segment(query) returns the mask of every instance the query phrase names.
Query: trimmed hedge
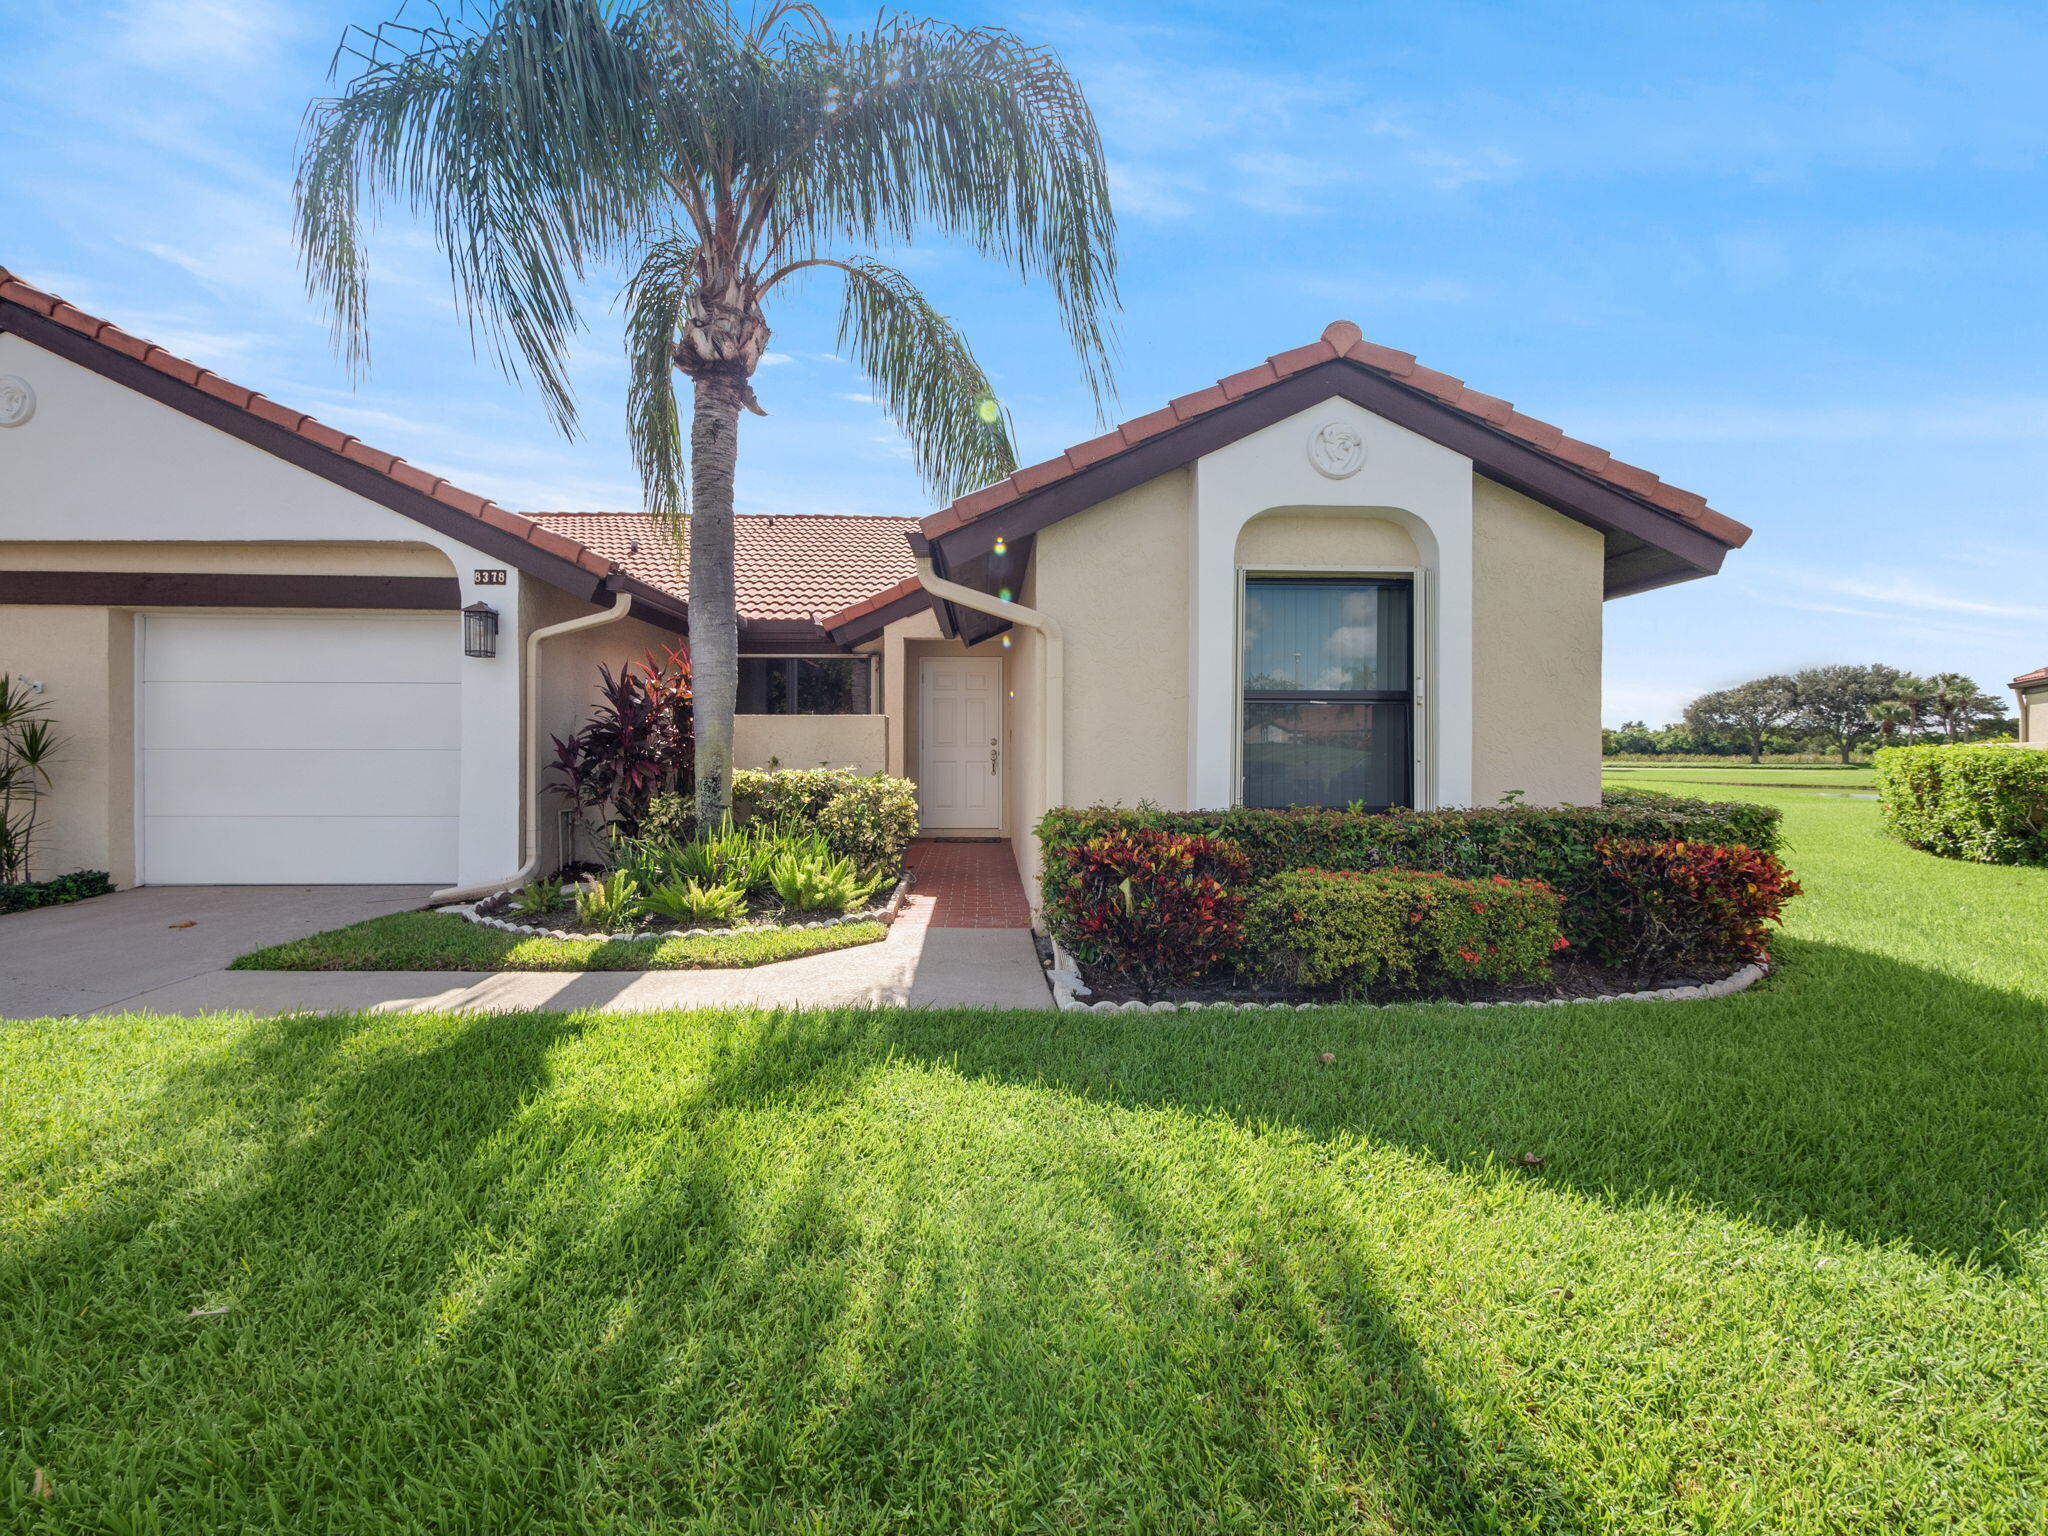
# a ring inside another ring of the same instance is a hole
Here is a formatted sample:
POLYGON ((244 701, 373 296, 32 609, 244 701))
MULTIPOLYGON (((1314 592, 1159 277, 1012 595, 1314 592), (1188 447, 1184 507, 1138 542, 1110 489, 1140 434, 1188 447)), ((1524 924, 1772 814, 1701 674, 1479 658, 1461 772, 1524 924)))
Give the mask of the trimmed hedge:
POLYGON ((1350 996, 1363 995, 1382 983, 1395 990, 1424 988, 1458 994, 1476 985, 1535 981, 1547 973, 1553 952, 1568 946, 1559 931, 1560 897, 1544 883, 1505 879, 1467 880, 1434 872, 1395 870, 1364 872, 1308 869, 1276 875, 1255 890, 1245 916, 1246 949, 1264 975, 1284 985, 1328 988, 1350 996))
POLYGON ((1111 831, 1146 829, 1228 839, 1245 853, 1254 881, 1305 868, 1344 870, 1416 869, 1479 878, 1541 879, 1565 898, 1564 935, 1576 942, 1580 932, 1597 932, 1605 866, 1595 846, 1605 838, 1742 845, 1768 853, 1777 850, 1779 810, 1747 802, 1710 802, 1638 789, 1608 791, 1599 806, 1538 807, 1514 805, 1461 810, 1370 813, 1311 808, 1170 812, 1147 808, 1059 808, 1048 813, 1036 828, 1044 851, 1042 885, 1047 925, 1064 940, 1074 896, 1068 851, 1111 831))
POLYGON ((1992 864, 2048 864, 2048 750, 2013 745, 1895 746, 1878 750, 1873 758, 1885 829, 1909 845, 1948 858, 1992 864))
POLYGON ((111 893, 115 888, 108 874, 101 871, 76 871, 47 880, 0 884, 0 914, 65 904, 111 893))

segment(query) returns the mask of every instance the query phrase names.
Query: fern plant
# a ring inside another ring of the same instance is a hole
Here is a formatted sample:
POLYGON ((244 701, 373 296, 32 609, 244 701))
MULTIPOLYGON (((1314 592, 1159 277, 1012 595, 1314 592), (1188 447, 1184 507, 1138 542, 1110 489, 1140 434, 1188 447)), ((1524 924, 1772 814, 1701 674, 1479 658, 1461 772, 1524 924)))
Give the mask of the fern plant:
POLYGON ((537 880, 526 885, 512 895, 509 902, 510 910, 519 916, 534 917, 542 916, 557 910, 561 905, 561 892, 558 884, 551 880, 537 880))
POLYGON ((686 878, 650 889, 642 899, 643 909, 663 917, 687 923, 732 923, 744 916, 748 907, 745 889, 727 885, 706 884, 695 878, 686 878))
POLYGON ((602 880, 579 886, 574 897, 577 920, 584 926, 606 932, 629 928, 641 912, 641 896, 638 882, 629 870, 615 870, 602 880))
POLYGON ((833 858, 821 853, 787 852, 777 858, 771 870, 771 887, 784 906, 793 911, 848 911, 870 900, 888 876, 886 871, 862 878, 850 858, 833 858))

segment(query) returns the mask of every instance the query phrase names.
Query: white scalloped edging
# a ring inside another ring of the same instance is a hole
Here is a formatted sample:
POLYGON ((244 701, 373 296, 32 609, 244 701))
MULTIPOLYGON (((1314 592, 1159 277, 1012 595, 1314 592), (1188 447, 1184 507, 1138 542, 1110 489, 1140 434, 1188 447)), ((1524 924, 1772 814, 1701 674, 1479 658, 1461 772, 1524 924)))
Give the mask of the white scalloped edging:
MULTIPOLYGON (((739 926, 698 925, 686 928, 628 930, 605 933, 540 928, 483 915, 476 910, 479 903, 452 904, 436 910, 459 916, 473 924, 517 935, 571 940, 588 939, 661 939, 702 935, 817 930, 876 920, 890 925, 899 913, 911 882, 908 872, 898 882, 885 902, 864 910, 801 923, 764 923, 739 926)), ((574 887, 564 886, 565 893, 574 887)))
MULTIPOLYGON (((1170 1012, 1215 1008, 1242 1011, 1305 1011, 1328 1007, 1387 1007, 1414 1006, 1412 1002, 1385 1004, 1366 1003, 1165 1001, 1084 1001, 1091 991, 1082 979, 1077 962, 1054 940, 1054 962, 1046 974, 1058 1010, 1103 1012, 1170 1012)), ((1728 996, 1752 986, 1770 972, 1768 964, 1753 963, 1718 981, 1699 985, 1660 988, 1625 994, 1610 994, 1590 997, 1461 1002, 1442 1000, 1448 1006, 1471 1008, 1561 1006, 1570 1004, 1633 1001, 1695 1001, 1728 996)))

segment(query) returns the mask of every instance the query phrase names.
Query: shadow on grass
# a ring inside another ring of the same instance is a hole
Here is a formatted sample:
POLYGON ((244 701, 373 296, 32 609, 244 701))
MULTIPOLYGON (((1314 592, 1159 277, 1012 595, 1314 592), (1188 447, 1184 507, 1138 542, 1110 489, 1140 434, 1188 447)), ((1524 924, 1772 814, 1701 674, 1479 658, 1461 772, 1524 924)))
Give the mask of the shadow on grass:
MULTIPOLYGON (((1619 1202, 1680 1196, 1774 1227, 1825 1226, 1857 1240, 2011 1271, 2038 1259, 2048 1194, 2048 1003, 1830 943, 1783 939, 1777 973, 1752 991, 1712 1003, 1599 1004, 1562 1008, 1335 1010, 1298 1014, 1061 1015, 1043 1024, 1006 1020, 1003 1028, 903 1014, 856 1026, 884 1037, 877 1048, 942 1057, 966 1073, 1053 1086, 1117 1104, 1213 1111, 1248 1125, 1287 1124, 1317 1137, 1356 1134, 1407 1145, 1462 1171, 1510 1164, 1527 1153, 1546 1159, 1538 1172, 1518 1174, 1619 1202)), ((814 1028, 796 1025, 812 1055, 821 1049, 814 1028)))
POLYGON ((641 1021, 629 1047, 561 1014, 424 1020, 284 1019, 257 1025, 232 1049, 170 1072, 112 1181, 37 1244, 0 1259, 0 1345, 23 1464, 51 1469, 65 1503, 24 1514, 132 1529, 833 1529, 1579 1529, 1572 1502, 1505 1420, 1465 1432, 1390 1307, 1361 1244, 1301 1240, 1320 1202, 1313 1175, 1278 1197, 1299 1211, 1219 1200, 1240 1172, 1225 1145, 1180 1150, 1170 1165, 1080 1122, 1047 1155, 1038 1094, 997 1092, 924 1062, 887 1072, 887 1019, 641 1021))

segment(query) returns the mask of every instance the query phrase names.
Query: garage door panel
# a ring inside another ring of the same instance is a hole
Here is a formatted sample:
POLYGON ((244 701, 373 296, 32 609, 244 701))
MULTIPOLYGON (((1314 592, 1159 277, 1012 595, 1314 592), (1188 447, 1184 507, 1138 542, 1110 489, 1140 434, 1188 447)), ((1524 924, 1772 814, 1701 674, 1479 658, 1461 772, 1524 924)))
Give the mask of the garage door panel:
POLYGON ((227 749, 268 747, 284 741, 300 747, 342 749, 362 746, 366 740, 394 747, 434 751, 456 750, 460 740, 460 688, 453 684, 371 683, 259 683, 150 681, 141 686, 145 738, 152 747, 227 749))
POLYGON ((460 651, 454 615, 387 616, 273 615, 150 615, 142 676, 144 681, 287 682, 459 682, 460 651))
POLYGON ((195 749, 147 750, 143 755, 144 814, 150 816, 390 816, 395 806, 415 817, 453 817, 459 812, 458 753, 284 748, 256 750, 195 749))
POLYGON ((138 813, 143 881, 166 884, 448 883, 456 875, 460 781, 461 648, 455 615, 204 614, 142 615, 138 688, 138 813))
POLYGON ((371 817, 346 819, 347 838, 337 840, 335 817, 150 817, 144 819, 145 868, 175 871, 175 878, 160 883, 200 884, 441 883, 450 878, 456 861, 456 819, 450 818, 371 817))

